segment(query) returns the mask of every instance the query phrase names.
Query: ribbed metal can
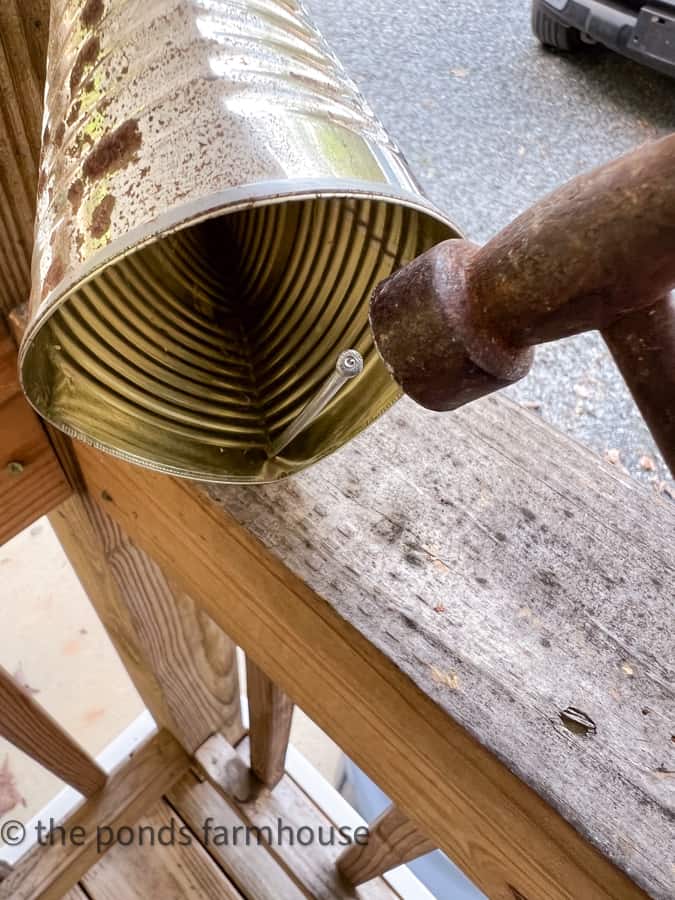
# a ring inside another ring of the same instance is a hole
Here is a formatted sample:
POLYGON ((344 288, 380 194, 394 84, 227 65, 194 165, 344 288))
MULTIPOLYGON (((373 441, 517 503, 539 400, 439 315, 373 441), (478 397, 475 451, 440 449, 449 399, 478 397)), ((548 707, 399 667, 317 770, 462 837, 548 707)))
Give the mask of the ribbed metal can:
POLYGON ((368 302, 376 283, 435 243, 459 235, 448 219, 425 199, 402 157, 297 0, 53 0, 29 326, 20 351, 23 388, 36 409, 51 423, 75 437, 134 462, 177 475, 220 481, 271 481, 304 468, 344 444, 395 401, 399 390, 375 351, 368 324, 368 302), (268 449, 330 375, 339 352, 355 347, 364 357, 364 372, 338 393, 319 417, 276 457, 268 449))

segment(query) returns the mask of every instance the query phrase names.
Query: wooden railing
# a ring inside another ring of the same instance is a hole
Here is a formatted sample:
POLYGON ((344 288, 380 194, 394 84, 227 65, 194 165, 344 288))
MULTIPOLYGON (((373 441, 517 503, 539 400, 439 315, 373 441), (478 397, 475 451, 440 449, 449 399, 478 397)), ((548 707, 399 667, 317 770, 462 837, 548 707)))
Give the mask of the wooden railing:
POLYGON ((91 796, 104 786, 107 777, 91 758, 5 669, 0 666, 0 735, 86 796, 91 796))
MULTIPOLYGON (((250 488, 195 485, 145 471, 61 439, 57 450, 74 493, 49 514, 51 522, 130 674, 178 759, 194 757, 214 784, 213 734, 221 735, 225 756, 242 737, 234 643, 247 651, 252 771, 269 788, 281 778, 293 703, 297 703, 389 794, 395 805, 372 826, 368 846, 350 849, 337 864, 344 878, 357 884, 435 847, 443 848, 491 898, 633 897, 669 895, 667 780, 659 775, 670 738, 656 723, 667 722, 672 703, 667 684, 669 581, 674 569, 673 508, 507 402, 492 400, 444 420, 404 404, 335 457, 284 485, 250 488), (444 455, 455 477, 441 479, 433 461, 444 455), (567 707, 579 708, 595 724, 585 732, 567 707), (622 833, 629 822, 633 852, 626 854, 622 833), (541 464, 541 457, 557 459, 556 469, 541 464), (642 764, 630 749, 640 743, 642 764)), ((6 678, 0 717, 5 734, 74 786, 98 788, 96 765, 6 678), (48 726, 59 742, 38 739, 48 726)), ((59 896, 32 880, 53 865, 53 849, 44 865, 31 856, 6 882, 7 896, 59 896)), ((76 815, 98 817, 104 797, 118 819, 141 808, 108 781, 76 815)), ((84 852, 58 866, 57 888, 76 881, 93 857, 84 852)), ((170 789, 166 779, 157 780, 157 791, 170 789)))

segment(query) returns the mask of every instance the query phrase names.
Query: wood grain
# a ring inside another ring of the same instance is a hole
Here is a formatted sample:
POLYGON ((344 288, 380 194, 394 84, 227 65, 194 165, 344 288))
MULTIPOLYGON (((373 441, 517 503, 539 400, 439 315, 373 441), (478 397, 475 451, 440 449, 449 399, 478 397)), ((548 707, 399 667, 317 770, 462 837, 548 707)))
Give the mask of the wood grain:
POLYGON ((18 379, 17 362, 17 352, 12 338, 6 325, 0 319, 0 407, 13 398, 20 390, 18 379))
POLYGON ((192 752, 215 731, 221 731, 232 741, 238 740, 244 731, 241 719, 239 682, 234 644, 210 618, 182 591, 173 586, 156 564, 127 538, 121 529, 104 511, 84 496, 75 495, 50 515, 50 521, 71 563, 139 692, 156 720, 173 733, 188 752, 192 752))
POLYGON ((250 832, 247 844, 246 829, 251 827, 234 808, 207 782, 199 782, 191 772, 168 793, 168 801, 200 839, 204 838, 206 822, 210 819, 214 830, 209 833, 206 849, 218 863, 245 896, 261 900, 303 900, 306 896, 268 850, 263 832, 259 841, 256 832, 250 832))
POLYGON ((91 900, 138 900, 143 897, 164 900, 242 900, 241 895, 188 830, 183 834, 179 831, 185 824, 164 801, 160 801, 136 823, 136 834, 142 828, 146 829, 146 837, 141 845, 139 836, 128 846, 116 845, 83 877, 82 882, 91 900), (167 843, 156 841, 154 847, 150 843, 150 833, 158 834, 162 828, 167 843), (169 844, 171 828, 175 829, 176 838, 169 844))
POLYGON ((396 806, 392 805, 369 825, 368 844, 355 843, 345 850, 338 861, 338 869, 349 882, 358 885, 387 872, 391 869, 409 862, 436 849, 435 845, 424 836, 396 806))
POLYGON ((0 735, 66 783, 86 796, 91 796, 101 789, 106 781, 106 774, 96 763, 41 705, 0 665, 0 735))
POLYGON ((71 489, 38 418, 22 395, 18 381, 16 347, 0 318, 0 546, 70 495, 71 489))
POLYGON ((76 886, 69 891, 64 896, 63 900, 88 900, 87 896, 81 888, 80 886, 76 886))
POLYGON ((404 401, 342 451, 291 481, 257 488, 193 486, 136 469, 82 447, 77 452, 92 496, 111 496, 107 509, 194 595, 259 665, 345 749, 409 817, 492 897, 513 900, 514 890, 526 898, 639 897, 644 889, 660 899, 672 894, 672 840, 669 765, 672 743, 672 589, 675 561, 673 508, 506 401, 495 397, 448 416, 425 413, 404 401), (568 706, 579 707, 597 722, 596 735, 575 733, 560 716, 568 706), (180 537, 184 551, 179 560, 166 549, 180 537))
POLYGON ((247 692, 249 712, 249 731, 251 746, 251 768, 260 781, 271 789, 279 782, 284 773, 285 760, 291 729, 293 710, 293 702, 248 656, 246 661, 247 681, 247 692))
POLYGON ((49 0, 3 0, 0 4, 0 320, 17 304, 28 299, 30 288, 30 268, 40 152, 43 97, 49 17, 49 0))
MULTIPOLYGON (((227 743, 221 735, 214 735, 197 751, 196 758, 210 784, 228 800, 248 824, 261 829, 268 828, 276 836, 279 821, 295 835, 301 827, 311 829, 314 835, 327 835, 332 826, 341 826, 343 822, 332 822, 286 772, 273 791, 262 787, 249 768, 249 742, 247 737, 236 750, 227 743)), ((332 844, 324 838, 323 843, 317 841, 307 847, 291 840, 275 841, 270 851, 310 898, 318 900, 393 900, 398 894, 381 879, 375 879, 366 884, 355 887, 347 884, 338 873, 337 862, 341 848, 338 843, 332 844)))
MULTIPOLYGON (((90 868, 100 856, 96 846, 97 828, 110 827, 114 835, 121 826, 133 825, 189 768, 190 759, 169 732, 160 732, 134 753, 132 757, 112 774, 104 789, 83 804, 68 820, 68 828, 80 828, 83 842, 66 841, 65 847, 58 841, 34 848, 18 865, 10 876, 0 884, 0 900, 60 900, 90 868)), ((105 852, 107 839, 104 831, 101 852, 105 852)))

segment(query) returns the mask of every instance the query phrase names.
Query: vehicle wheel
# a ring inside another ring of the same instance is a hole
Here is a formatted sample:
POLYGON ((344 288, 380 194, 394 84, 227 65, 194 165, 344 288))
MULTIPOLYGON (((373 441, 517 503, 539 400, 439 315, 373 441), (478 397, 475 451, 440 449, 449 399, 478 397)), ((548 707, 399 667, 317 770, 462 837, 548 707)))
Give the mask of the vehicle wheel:
POLYGON ((581 36, 577 29, 564 25, 552 16, 540 0, 532 0, 532 29, 535 35, 544 46, 558 50, 569 52, 579 50, 582 46, 581 36))

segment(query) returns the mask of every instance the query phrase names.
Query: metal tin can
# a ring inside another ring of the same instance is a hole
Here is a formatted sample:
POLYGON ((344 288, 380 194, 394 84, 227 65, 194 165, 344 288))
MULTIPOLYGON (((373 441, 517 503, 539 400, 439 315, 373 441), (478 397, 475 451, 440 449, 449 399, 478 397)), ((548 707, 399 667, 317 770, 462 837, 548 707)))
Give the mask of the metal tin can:
POLYGON ((20 352, 21 379, 28 398, 47 420, 71 435, 131 461, 177 475, 217 481, 271 481, 304 468, 344 444, 395 401, 400 392, 376 353, 368 324, 368 300, 377 283, 435 243, 459 235, 448 219, 425 199, 400 154, 297 0, 53 0, 29 325, 20 352), (282 453, 270 457, 269 448, 330 375, 339 352, 353 347, 363 355, 364 369, 282 453))

